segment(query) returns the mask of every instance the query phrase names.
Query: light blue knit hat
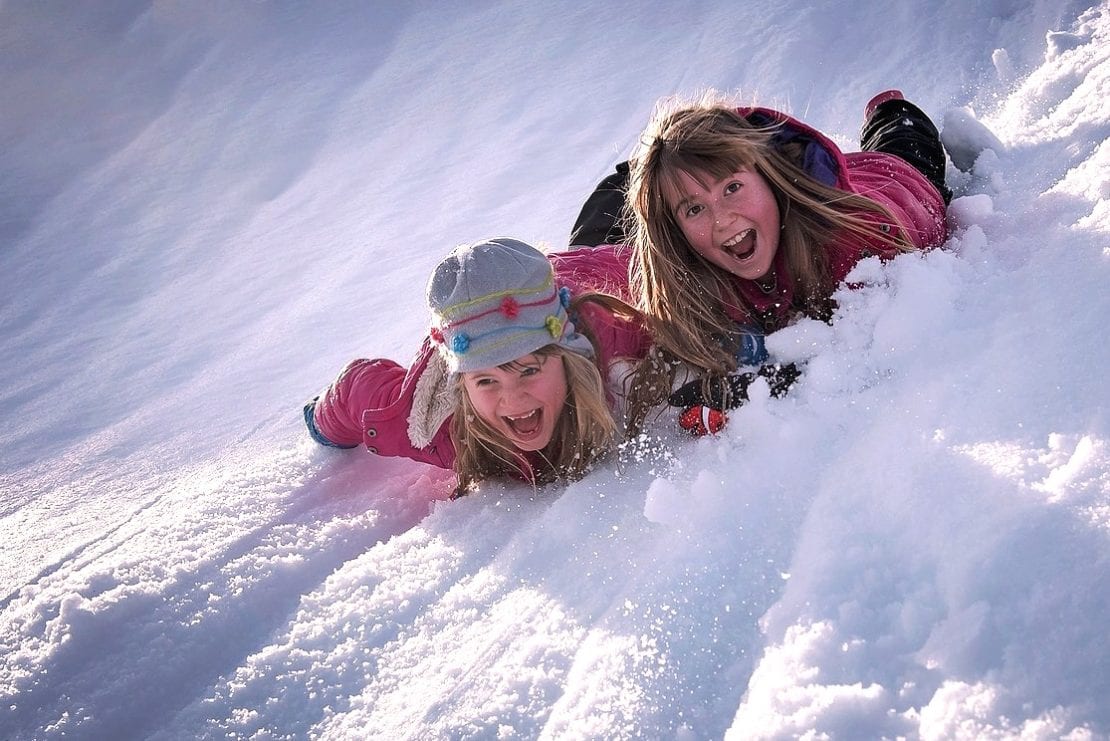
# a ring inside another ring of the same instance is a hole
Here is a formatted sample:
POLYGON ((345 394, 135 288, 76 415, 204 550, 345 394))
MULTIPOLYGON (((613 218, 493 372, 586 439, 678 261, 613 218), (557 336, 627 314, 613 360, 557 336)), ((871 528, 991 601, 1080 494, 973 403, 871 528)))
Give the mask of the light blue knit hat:
POLYGON ((554 343, 587 357, 593 357, 593 347, 587 339, 576 331, 566 312, 571 298, 569 288, 556 286, 552 265, 541 252, 526 243, 510 238, 495 239, 458 247, 437 266, 427 286, 427 303, 433 314, 430 334, 452 373, 491 369, 554 343))

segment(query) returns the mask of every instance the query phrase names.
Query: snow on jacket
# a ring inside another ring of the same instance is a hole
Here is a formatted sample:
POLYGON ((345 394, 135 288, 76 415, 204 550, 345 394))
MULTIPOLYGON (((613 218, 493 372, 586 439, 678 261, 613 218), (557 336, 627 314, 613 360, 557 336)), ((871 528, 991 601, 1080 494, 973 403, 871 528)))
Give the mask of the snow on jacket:
MULTIPOLYGON (((305 422, 314 440, 330 447, 353 448, 363 443, 371 453, 387 456, 400 456, 451 469, 456 455, 449 432, 450 418, 444 400, 450 400, 443 360, 427 337, 409 369, 389 359, 360 359, 350 362, 321 394, 304 406, 305 422)), ((630 302, 627 280, 629 249, 605 245, 594 248, 581 248, 549 255, 559 284, 569 287, 574 295, 592 291, 605 292, 630 302)), ((611 388, 615 388, 621 359, 640 359, 649 348, 649 339, 641 324, 616 318, 601 307, 586 304, 578 320, 588 328, 599 348, 598 364, 609 378, 611 388)))
MULTIPOLYGON (((947 236, 944 202, 936 187, 919 171, 900 157, 880 152, 857 152, 845 154, 825 135, 786 114, 766 108, 741 108, 739 112, 759 127, 774 124, 782 126, 771 141, 801 143, 805 146, 803 165, 809 175, 826 185, 870 198, 886 207, 893 216, 893 222, 872 213, 857 214, 870 222, 877 223, 883 233, 896 233, 900 229, 915 248, 928 249, 942 244, 947 236)), ((778 285, 769 293, 764 293, 754 281, 735 278, 735 284, 740 294, 758 316, 751 316, 743 307, 730 307, 733 318, 741 323, 769 333, 786 325, 793 313, 794 287, 786 266, 784 250, 779 250, 773 262, 778 285)), ((860 260, 873 256, 886 260, 898 255, 899 251, 878 239, 866 239, 851 234, 826 245, 833 282, 838 285, 860 260)))

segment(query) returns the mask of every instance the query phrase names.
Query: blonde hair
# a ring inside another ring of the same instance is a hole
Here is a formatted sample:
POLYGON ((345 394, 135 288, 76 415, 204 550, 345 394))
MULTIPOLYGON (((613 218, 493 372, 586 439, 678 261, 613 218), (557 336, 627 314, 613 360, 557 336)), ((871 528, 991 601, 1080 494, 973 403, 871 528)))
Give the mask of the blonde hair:
POLYGON ((736 369, 737 327, 725 310, 729 303, 751 310, 734 286, 734 277, 711 263, 691 248, 664 196, 679 191, 679 173, 723 178, 745 167, 763 176, 777 201, 781 224, 779 243, 795 288, 795 308, 806 315, 828 321, 836 307, 830 297, 835 288, 824 246, 844 234, 879 241, 902 250, 913 249, 903 234, 887 234, 861 214, 873 214, 892 221, 891 212, 875 200, 825 185, 810 176, 802 167, 803 143, 790 142, 778 147, 771 139, 782 124, 756 126, 713 93, 692 104, 673 99, 661 102, 641 137, 639 147, 630 161, 630 179, 627 197, 632 220, 628 227, 634 249, 630 267, 630 284, 658 350, 641 364, 634 389, 641 398, 630 406, 644 408, 659 402, 671 387, 659 374, 672 374, 676 359, 718 376, 736 369))
POLYGON ((460 377, 457 388, 459 401, 449 428, 456 451, 454 469, 459 482, 454 496, 460 496, 471 490, 483 479, 493 477, 523 477, 536 486, 560 480, 576 480, 586 473, 616 445, 617 425, 609 406, 605 385, 597 365, 589 359, 557 344, 549 344, 535 351, 536 355, 561 361, 566 375, 567 393, 564 409, 556 421, 551 441, 537 454, 541 465, 535 465, 503 435, 488 424, 475 411, 460 377))

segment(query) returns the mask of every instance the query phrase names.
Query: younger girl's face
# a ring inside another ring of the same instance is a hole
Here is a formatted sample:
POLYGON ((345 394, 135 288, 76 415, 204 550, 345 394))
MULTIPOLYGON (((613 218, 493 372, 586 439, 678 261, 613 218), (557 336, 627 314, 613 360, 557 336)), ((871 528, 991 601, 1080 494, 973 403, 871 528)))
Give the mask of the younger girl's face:
POLYGON ((497 367, 462 374, 463 386, 475 411, 489 426, 503 435, 520 451, 539 451, 550 442, 567 397, 567 382, 563 361, 557 356, 532 353, 497 367))
POLYGON ((706 173, 698 173, 697 178, 686 172, 678 172, 678 188, 664 193, 666 202, 691 247, 709 262, 740 278, 752 280, 764 277, 770 270, 779 245, 780 219, 778 205, 766 180, 758 172, 742 166, 738 171, 720 180, 706 173))

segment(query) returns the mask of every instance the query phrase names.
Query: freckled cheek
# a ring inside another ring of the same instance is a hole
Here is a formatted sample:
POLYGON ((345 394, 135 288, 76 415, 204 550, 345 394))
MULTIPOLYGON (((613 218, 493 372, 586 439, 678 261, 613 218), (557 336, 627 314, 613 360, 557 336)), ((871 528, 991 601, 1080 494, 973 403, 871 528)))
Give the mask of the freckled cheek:
POLYGON ((565 405, 568 391, 564 369, 557 369, 555 376, 550 379, 543 391, 542 397, 545 401, 547 405, 555 409, 559 409, 565 405))
POLYGON ((703 228, 688 226, 683 226, 680 228, 687 241, 693 245, 706 240, 707 238, 707 230, 703 228))
POLYGON ((490 393, 474 392, 468 391, 472 407, 479 416, 486 421, 491 423, 496 421, 498 417, 496 410, 499 399, 499 396, 490 393))
POLYGON ((567 390, 565 386, 560 387, 555 387, 549 397, 552 406, 557 409, 562 407, 565 405, 567 396, 567 390))
POLYGON ((688 224, 686 228, 692 232, 700 235, 704 235, 712 231, 713 224, 716 222, 710 217, 703 217, 693 221, 693 223, 688 224))

